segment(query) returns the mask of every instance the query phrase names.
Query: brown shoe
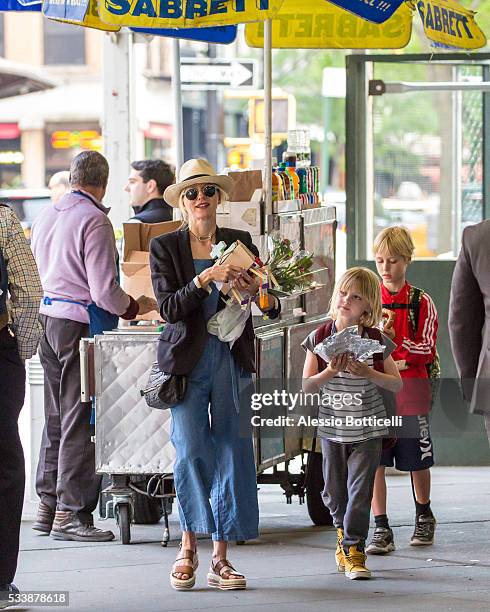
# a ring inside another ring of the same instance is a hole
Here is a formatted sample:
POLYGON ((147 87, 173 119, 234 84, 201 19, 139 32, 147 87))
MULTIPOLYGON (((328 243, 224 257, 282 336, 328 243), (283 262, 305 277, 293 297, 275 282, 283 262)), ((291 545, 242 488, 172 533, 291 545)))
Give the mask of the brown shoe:
POLYGON ((229 561, 225 559, 222 559, 215 563, 212 559, 210 570, 207 576, 208 586, 222 590, 229 590, 246 589, 246 580, 245 576, 235 570, 229 561))
POLYGON ((32 526, 32 529, 46 534, 50 534, 56 511, 43 502, 40 502, 38 508, 36 519, 32 526))
POLYGON ((89 522, 82 522, 76 513, 68 511, 58 511, 57 509, 51 532, 51 536, 55 539, 60 540, 67 540, 85 542, 104 542, 114 540, 114 535, 112 531, 99 529, 89 522))

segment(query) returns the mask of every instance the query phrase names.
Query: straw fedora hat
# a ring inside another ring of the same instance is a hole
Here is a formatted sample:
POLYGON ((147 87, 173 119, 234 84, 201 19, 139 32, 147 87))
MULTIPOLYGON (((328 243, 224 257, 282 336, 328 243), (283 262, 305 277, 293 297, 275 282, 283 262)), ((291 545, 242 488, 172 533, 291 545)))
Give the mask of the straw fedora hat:
POLYGON ((171 185, 166 188, 164 194, 164 200, 173 207, 178 207, 180 194, 188 187, 198 184, 211 184, 216 185, 223 189, 228 195, 233 187, 233 179, 225 175, 218 175, 210 163, 204 159, 191 159, 184 163, 180 169, 176 184, 171 185))

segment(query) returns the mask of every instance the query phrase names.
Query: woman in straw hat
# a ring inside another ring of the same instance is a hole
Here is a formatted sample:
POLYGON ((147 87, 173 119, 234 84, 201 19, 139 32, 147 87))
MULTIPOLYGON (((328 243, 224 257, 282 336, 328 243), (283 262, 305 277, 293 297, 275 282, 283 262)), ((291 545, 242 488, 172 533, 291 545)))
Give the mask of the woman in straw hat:
MULTIPOLYGON (((182 165, 177 183, 165 189, 164 198, 171 206, 180 208, 184 221, 180 230, 157 237, 152 241, 150 259, 153 284, 161 315, 167 323, 161 333, 158 350, 158 363, 163 371, 187 376, 187 390, 183 401, 171 409, 173 424, 171 439, 176 451, 174 477, 183 534, 180 552, 171 570, 170 581, 176 590, 193 588, 198 564, 196 533, 213 534, 213 555, 208 576, 208 585, 222 589, 242 589, 246 587, 246 578, 236 571, 227 559, 227 542, 257 538, 258 532, 258 507, 256 478, 249 409, 238 401, 243 379, 249 382, 254 368, 254 334, 251 317, 232 348, 207 331, 206 323, 224 304, 215 283, 231 283, 239 290, 254 294, 259 290, 258 282, 244 270, 230 264, 216 265, 211 257, 212 245, 224 241, 227 246, 240 239, 254 254, 259 255, 248 232, 216 227, 216 212, 218 204, 226 198, 233 184, 231 177, 216 174, 214 169, 205 159, 193 159, 182 165)), ((267 310, 272 319, 279 315, 279 303, 271 297, 267 310)))

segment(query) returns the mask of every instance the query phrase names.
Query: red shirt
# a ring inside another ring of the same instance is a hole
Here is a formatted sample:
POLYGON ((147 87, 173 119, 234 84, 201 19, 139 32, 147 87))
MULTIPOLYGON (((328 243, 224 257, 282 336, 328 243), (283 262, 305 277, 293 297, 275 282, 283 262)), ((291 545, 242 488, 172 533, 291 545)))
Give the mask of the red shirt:
MULTIPOLYGON (((395 315, 394 326, 395 336, 394 341, 397 347, 392 354, 394 361, 405 360, 407 369, 400 372, 401 376, 404 381, 404 387, 397 395, 397 409, 399 415, 418 415, 427 414, 430 409, 431 397, 426 365, 433 361, 436 353, 436 346, 438 323, 437 311, 433 302, 429 295, 424 292, 420 298, 418 329, 413 331, 408 308, 395 308, 395 315)), ((406 282, 404 286, 397 294, 393 294, 381 283, 383 307, 387 307, 391 304, 410 304, 410 285, 406 282)))

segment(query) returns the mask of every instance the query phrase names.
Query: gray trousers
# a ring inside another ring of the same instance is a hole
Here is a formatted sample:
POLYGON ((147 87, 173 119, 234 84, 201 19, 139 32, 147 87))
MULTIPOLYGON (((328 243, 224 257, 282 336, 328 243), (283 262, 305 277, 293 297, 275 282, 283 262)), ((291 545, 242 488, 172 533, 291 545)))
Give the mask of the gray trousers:
POLYGON ((323 459, 324 490, 322 496, 325 506, 329 509, 335 527, 344 529, 344 546, 361 545, 363 547, 368 534, 371 504, 376 471, 380 461, 382 442, 381 438, 376 438, 364 442, 349 444, 334 442, 325 439, 321 439, 323 459))
POLYGON ((81 403, 79 342, 82 337, 87 337, 89 333, 89 325, 65 319, 43 316, 42 320, 45 332, 40 345, 40 357, 45 376, 44 387, 44 400, 45 422, 42 438, 36 481, 36 490, 42 501, 53 509, 76 512, 81 519, 89 519, 97 504, 101 478, 95 471, 95 454, 94 445, 91 441, 91 429, 90 425, 91 403, 81 403))
POLYGON ((485 420, 485 424, 487 432, 489 442, 490 444, 490 414, 485 414, 484 418, 485 420))

